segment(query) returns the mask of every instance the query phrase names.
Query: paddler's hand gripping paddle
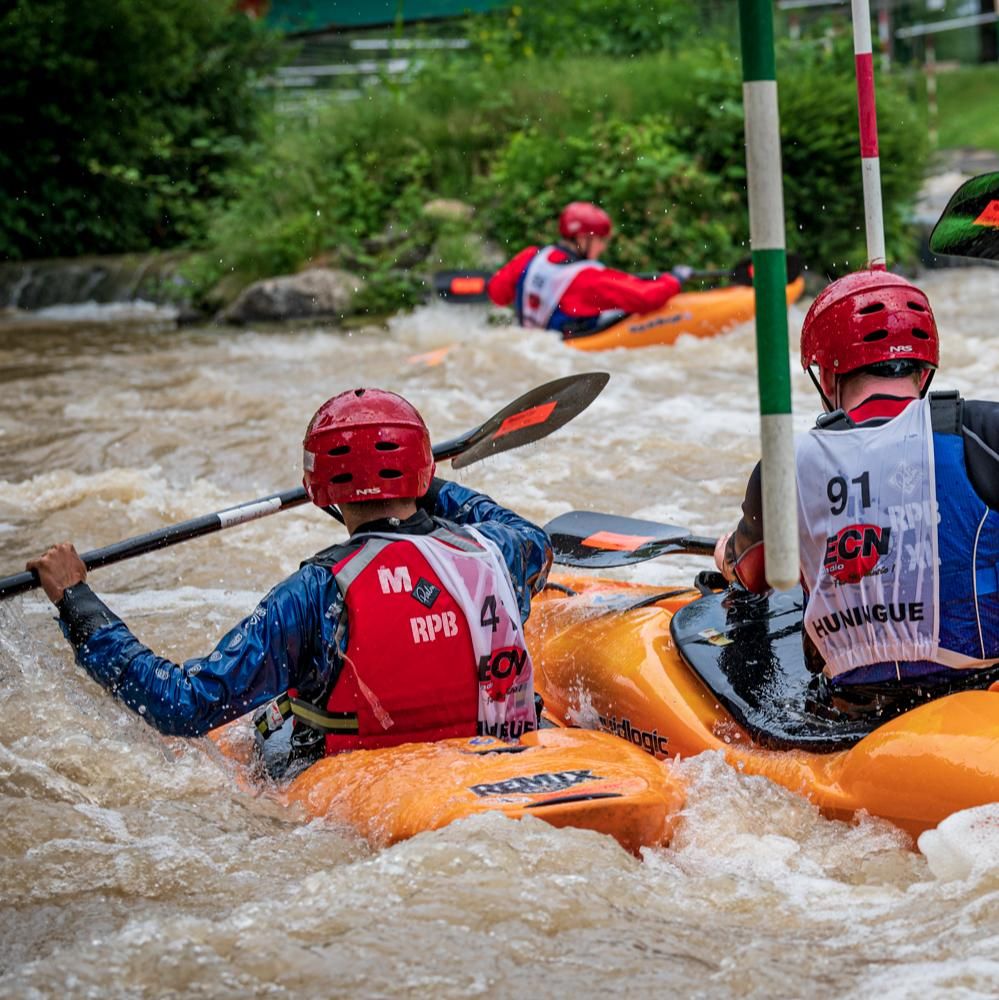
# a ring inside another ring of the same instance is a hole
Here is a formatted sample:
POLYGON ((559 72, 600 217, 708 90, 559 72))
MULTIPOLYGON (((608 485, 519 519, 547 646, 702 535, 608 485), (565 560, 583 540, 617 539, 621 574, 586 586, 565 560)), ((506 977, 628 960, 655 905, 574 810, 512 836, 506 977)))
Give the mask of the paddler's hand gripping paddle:
MULTIPOLYGON (((557 379, 529 391, 472 430, 434 447, 432 456, 439 462, 451 459, 453 468, 462 468, 486 458, 545 438, 583 411, 599 394, 609 379, 608 373, 590 372, 557 379)), ((125 540, 85 553, 81 557, 88 570, 120 561, 301 505, 309 501, 304 487, 274 494, 125 540)), ((0 580, 0 599, 39 587, 39 580, 35 572, 23 572, 0 580)))

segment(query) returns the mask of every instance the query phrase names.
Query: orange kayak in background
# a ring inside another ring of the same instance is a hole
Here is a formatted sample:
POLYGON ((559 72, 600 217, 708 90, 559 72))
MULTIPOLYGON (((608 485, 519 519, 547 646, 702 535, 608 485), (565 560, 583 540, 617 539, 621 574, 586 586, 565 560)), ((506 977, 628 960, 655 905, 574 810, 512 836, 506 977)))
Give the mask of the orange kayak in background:
POLYGON ((742 724, 722 704, 732 692, 720 684, 716 695, 678 652, 676 636, 693 647, 691 659, 728 657, 747 671, 763 700, 770 698, 777 730, 793 728, 795 707, 787 703, 778 661, 800 655, 800 610, 789 596, 732 601, 723 594, 702 596, 692 589, 628 611, 621 608, 655 598, 656 588, 591 577, 555 575, 553 581, 576 592, 569 596, 550 589, 534 601, 526 632, 536 671, 536 684, 554 721, 602 729, 657 757, 692 756, 707 750, 721 750, 728 762, 747 774, 761 775, 809 798, 829 817, 847 819, 863 810, 889 820, 914 836, 937 825, 951 813, 999 800, 999 693, 984 690, 962 691, 923 704, 880 724, 876 718, 838 742, 835 726, 817 718, 812 749, 773 748, 742 724), (688 623, 671 633, 673 616, 688 623))
MULTIPOLYGON (((685 800, 684 786, 668 766, 604 733, 554 728, 526 734, 517 744, 486 737, 414 744, 376 750, 360 750, 321 759, 277 791, 284 805, 297 806, 308 819, 320 818, 350 826, 374 846, 385 846, 473 815, 496 812, 515 820, 531 815, 554 826, 587 829, 613 836, 625 849, 637 854, 642 847, 667 844, 685 800)), ((210 734, 225 755, 248 764, 253 746, 252 727, 236 722, 210 734)), ((257 791, 258 784, 241 778, 249 791, 257 791)))
MULTIPOLYGON (((755 312, 755 290, 750 286, 733 284, 725 287, 706 291, 680 293, 671 298, 662 309, 646 314, 628 316, 608 328, 593 333, 567 337, 564 341, 567 345, 582 351, 596 351, 672 344, 681 336, 712 337, 753 319, 755 312)), ((798 277, 786 287, 788 305, 797 301, 804 292, 804 278, 798 277)))

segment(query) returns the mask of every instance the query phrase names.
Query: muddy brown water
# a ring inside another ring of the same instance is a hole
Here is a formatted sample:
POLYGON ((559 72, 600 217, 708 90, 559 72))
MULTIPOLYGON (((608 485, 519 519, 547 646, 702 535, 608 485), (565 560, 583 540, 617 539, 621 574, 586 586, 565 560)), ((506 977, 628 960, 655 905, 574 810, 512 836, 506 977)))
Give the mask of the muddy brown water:
MULTIPOLYGON (((676 841, 637 860, 598 835, 491 817, 459 824, 377 852, 343 829, 299 820, 267 796, 238 791, 231 769, 202 741, 163 739, 76 669, 44 599, 28 594, 0 606, 0 997, 487 996, 676 992, 688 997, 915 996, 982 997, 999 994, 999 839, 960 826, 925 857, 888 824, 864 817, 854 826, 825 820, 805 801, 759 778, 745 778, 709 754, 681 763, 692 789, 676 841)), ((84 550, 297 484, 304 424, 323 398, 357 384, 377 384, 404 393, 422 409, 437 441, 470 428, 530 386, 570 372, 606 369, 612 382, 591 409, 546 441, 461 471, 456 477, 541 521, 577 506, 685 524, 698 534, 716 534, 732 523, 759 444, 752 329, 640 351, 584 356, 542 334, 488 324, 480 308, 434 305, 393 321, 388 331, 172 329, 153 314, 82 308, 5 322, 0 334, 0 574, 14 572, 49 542, 71 537, 84 550), (406 359, 454 344, 437 366, 406 359)), ((335 523, 308 507, 95 572, 90 582, 150 646, 176 660, 201 653, 302 559, 341 536, 335 523)), ((935 273, 924 280, 942 325, 944 369, 935 385, 999 399, 996 358, 999 273, 970 269, 935 273)), ((705 561, 685 556, 618 572, 634 580, 686 583, 705 561)), ((811 385, 795 372, 796 423, 804 430, 816 411, 811 385)), ((804 309, 790 312, 795 343, 804 309)))

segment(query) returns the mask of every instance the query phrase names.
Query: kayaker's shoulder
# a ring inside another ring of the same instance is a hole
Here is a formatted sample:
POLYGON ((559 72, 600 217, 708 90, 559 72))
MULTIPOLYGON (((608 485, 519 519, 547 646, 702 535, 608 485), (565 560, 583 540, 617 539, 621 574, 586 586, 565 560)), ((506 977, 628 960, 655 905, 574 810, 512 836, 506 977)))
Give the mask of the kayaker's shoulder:
POLYGON ((981 435, 983 433, 988 434, 990 439, 999 442, 999 402, 988 400, 964 400, 962 415, 962 423, 965 428, 981 435))

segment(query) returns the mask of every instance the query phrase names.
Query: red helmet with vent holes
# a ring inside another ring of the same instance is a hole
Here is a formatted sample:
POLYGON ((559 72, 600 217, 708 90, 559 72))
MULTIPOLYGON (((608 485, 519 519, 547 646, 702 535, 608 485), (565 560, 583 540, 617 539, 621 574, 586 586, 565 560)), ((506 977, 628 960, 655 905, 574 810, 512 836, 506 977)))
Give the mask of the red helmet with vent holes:
POLYGON ((826 287, 813 302, 803 324, 801 338, 801 363, 805 370, 817 364, 824 384, 834 378, 876 364, 901 361, 914 362, 916 368, 936 368, 939 360, 938 333, 932 309, 925 293, 903 277, 884 270, 865 270, 846 275, 826 287))
POLYGON ((435 468, 428 429, 418 411, 398 394, 377 389, 355 389, 337 395, 322 405, 310 421, 303 444, 304 487, 313 503, 322 508, 334 504, 421 497, 428 491, 435 468))
POLYGON ((581 202, 572 202, 565 207, 559 218, 559 230, 561 235, 566 238, 571 239, 589 235, 605 238, 609 237, 613 229, 612 221, 609 215, 593 203, 581 202))

